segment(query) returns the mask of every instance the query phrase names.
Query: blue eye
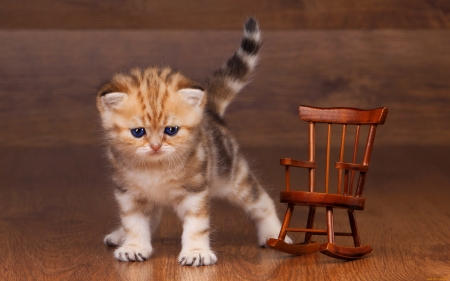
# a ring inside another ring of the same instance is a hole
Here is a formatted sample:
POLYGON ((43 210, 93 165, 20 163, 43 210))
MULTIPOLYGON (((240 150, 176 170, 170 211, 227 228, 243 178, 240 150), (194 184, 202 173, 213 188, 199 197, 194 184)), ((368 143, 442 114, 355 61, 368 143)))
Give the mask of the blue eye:
POLYGON ((164 133, 170 136, 174 136, 176 133, 177 135, 177 133, 179 129, 179 127, 165 127, 164 133))
POLYGON ((135 129, 131 129, 131 134, 136 138, 140 138, 146 134, 145 129, 143 128, 133 128, 135 129))

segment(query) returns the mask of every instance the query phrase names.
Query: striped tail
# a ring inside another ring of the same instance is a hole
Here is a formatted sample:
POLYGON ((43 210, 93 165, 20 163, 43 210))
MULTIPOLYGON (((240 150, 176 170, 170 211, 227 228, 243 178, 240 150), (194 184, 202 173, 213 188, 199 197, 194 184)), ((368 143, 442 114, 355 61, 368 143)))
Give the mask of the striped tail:
POLYGON ((261 36, 257 21, 250 17, 245 24, 244 29, 244 35, 239 48, 234 55, 227 60, 219 69, 214 72, 208 83, 207 89, 208 97, 208 105, 209 109, 215 112, 221 117, 224 115, 226 108, 240 90, 245 86, 248 81, 250 74, 256 65, 258 60, 258 52, 261 46, 261 36))

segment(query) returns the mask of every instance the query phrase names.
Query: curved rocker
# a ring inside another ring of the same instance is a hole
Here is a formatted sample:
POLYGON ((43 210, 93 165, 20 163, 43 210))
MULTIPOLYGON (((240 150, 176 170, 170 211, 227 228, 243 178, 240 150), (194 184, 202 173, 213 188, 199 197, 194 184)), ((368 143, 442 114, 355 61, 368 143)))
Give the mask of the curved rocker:
POLYGON ((272 238, 271 238, 267 241, 266 245, 277 250, 287 253, 297 255, 301 255, 310 254, 319 251, 319 249, 320 245, 316 242, 312 241, 308 243, 288 244, 283 240, 272 238))
POLYGON ((321 245, 320 244, 320 249, 319 249, 321 253, 334 258, 346 260, 352 260, 361 258, 373 252, 373 251, 372 247, 368 245, 364 246, 354 247, 346 247, 337 245, 333 243, 325 243, 321 245))

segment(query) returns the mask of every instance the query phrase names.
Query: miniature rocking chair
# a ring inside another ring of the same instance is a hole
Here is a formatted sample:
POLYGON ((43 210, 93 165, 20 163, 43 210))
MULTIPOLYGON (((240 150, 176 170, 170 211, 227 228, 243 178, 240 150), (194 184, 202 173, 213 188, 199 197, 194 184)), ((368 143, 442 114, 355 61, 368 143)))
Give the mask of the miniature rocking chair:
POLYGON ((278 239, 271 238, 267 242, 268 246, 287 253, 300 255, 312 253, 317 251, 334 258, 349 260, 361 258, 371 253, 373 249, 368 245, 362 246, 358 230, 354 210, 364 210, 365 200, 362 196, 363 191, 376 131, 378 125, 384 124, 388 111, 387 107, 371 110, 364 110, 352 108, 317 108, 305 106, 299 106, 300 119, 309 123, 309 161, 300 161, 288 158, 281 159, 280 164, 285 166, 286 182, 286 190, 280 193, 280 202, 288 204, 286 213, 278 239), (324 193, 316 191, 316 184, 315 175, 317 166, 315 156, 315 129, 316 123, 328 123, 328 132, 326 148, 325 189, 324 193), (329 190, 331 128, 332 124, 342 124, 342 130, 339 160, 334 167, 338 169, 337 190, 333 195, 329 190), (290 167, 309 168, 309 191, 290 191, 290 167), (289 225, 295 205, 309 206, 309 213, 306 228, 290 228, 289 225), (351 232, 335 232, 333 225, 333 208, 342 208, 347 210, 351 232), (344 162, 344 150, 347 125, 356 125, 352 162, 344 162), (360 128, 364 125, 370 126, 363 156, 362 163, 356 163, 357 157, 360 128), (326 207, 327 230, 313 229, 316 207, 326 207), (304 242, 299 244, 289 244, 284 242, 287 232, 305 232, 304 242), (346 247, 335 244, 335 236, 352 236, 355 247, 346 247), (312 235, 327 235, 328 242, 321 245, 311 240, 312 235), (355 172, 360 172, 355 192, 353 193, 353 180, 355 172))

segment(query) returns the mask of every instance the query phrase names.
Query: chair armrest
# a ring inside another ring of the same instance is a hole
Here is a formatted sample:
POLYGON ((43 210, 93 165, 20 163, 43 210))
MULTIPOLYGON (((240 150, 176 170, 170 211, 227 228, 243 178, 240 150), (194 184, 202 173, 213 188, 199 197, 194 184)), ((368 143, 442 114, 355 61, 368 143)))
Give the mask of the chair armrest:
POLYGON ((369 166, 365 165, 349 163, 341 162, 336 162, 335 168, 339 169, 351 170, 363 172, 368 172, 369 168, 369 166))
POLYGON ((301 161, 289 158, 283 158, 281 159, 280 160, 280 165, 297 167, 306 168, 316 168, 316 164, 315 162, 305 161, 301 161))

